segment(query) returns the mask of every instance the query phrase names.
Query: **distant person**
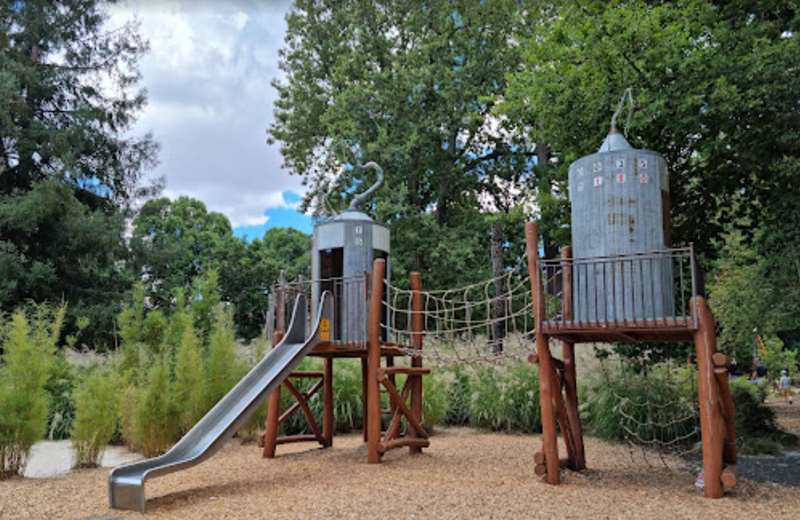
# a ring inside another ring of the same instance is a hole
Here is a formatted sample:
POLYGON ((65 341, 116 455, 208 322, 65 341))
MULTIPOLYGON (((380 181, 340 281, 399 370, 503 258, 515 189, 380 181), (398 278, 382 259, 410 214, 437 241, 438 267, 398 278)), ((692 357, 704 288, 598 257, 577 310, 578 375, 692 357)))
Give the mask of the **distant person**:
POLYGON ((784 401, 788 401, 790 405, 793 403, 793 398, 791 386, 792 385, 792 381, 788 374, 788 370, 785 369, 781 371, 781 375, 779 381, 779 389, 784 398, 784 401))
POLYGON ((763 362, 758 357, 754 357, 752 364, 753 368, 752 369, 751 380, 758 381, 766 377, 767 373, 767 369, 763 362))

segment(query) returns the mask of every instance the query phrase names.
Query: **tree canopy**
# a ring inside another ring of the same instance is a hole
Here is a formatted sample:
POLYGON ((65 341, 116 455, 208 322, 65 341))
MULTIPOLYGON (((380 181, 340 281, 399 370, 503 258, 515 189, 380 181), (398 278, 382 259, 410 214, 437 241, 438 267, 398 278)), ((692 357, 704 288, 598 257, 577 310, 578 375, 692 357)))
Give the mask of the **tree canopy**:
POLYGON ((269 130, 270 139, 280 143, 286 168, 303 178, 310 189, 304 204, 322 214, 341 209, 359 188, 372 182, 373 177, 352 166, 359 161, 375 160, 385 169, 388 187, 379 192, 371 208, 378 219, 392 226, 395 273, 401 277, 410 269, 424 270, 435 285, 455 283, 454 272, 464 277, 480 277, 488 271, 488 225, 481 207, 510 209, 509 194, 517 191, 525 199, 534 151, 531 144, 507 131, 507 120, 492 115, 496 100, 505 90, 506 76, 521 59, 514 40, 527 33, 530 22, 521 3, 503 0, 495 2, 429 2, 422 6, 395 2, 380 2, 348 4, 334 1, 296 1, 287 17, 288 27, 280 64, 286 79, 275 83, 280 98, 275 103, 276 120, 269 130))
POLYGON ((522 68, 510 74, 503 112, 526 127, 534 138, 549 142, 565 166, 577 158, 596 150, 609 128, 609 119, 622 91, 631 86, 636 104, 627 131, 631 144, 663 153, 669 166, 674 239, 680 243, 694 242, 706 255, 717 256, 716 242, 730 223, 750 236, 771 211, 771 198, 795 185, 796 175, 776 175, 775 170, 785 158, 800 156, 800 114, 797 109, 800 87, 794 79, 800 69, 800 39, 796 36, 800 20, 794 2, 777 0, 764 2, 711 2, 700 0, 673 1, 561 3, 552 17, 537 27, 532 37, 522 39, 522 68))
POLYGON ((187 197, 180 197, 174 200, 161 198, 148 201, 133 220, 133 231, 130 243, 135 271, 144 281, 149 301, 156 307, 171 308, 176 300, 176 289, 188 295, 201 278, 213 271, 215 279, 213 293, 219 288, 221 299, 234 304, 237 333, 246 338, 256 337, 264 326, 268 292, 283 270, 289 278, 308 274, 310 267, 310 237, 299 231, 287 228, 271 228, 259 239, 247 242, 234 236, 230 223, 224 215, 208 210, 201 201, 187 197))
POLYGON ((132 23, 108 32, 104 6, 98 0, 28 0, 5 3, 0 10, 0 277, 0 308, 7 311, 29 301, 69 302, 69 319, 66 329, 75 332, 77 317, 90 318, 81 341, 110 344, 114 329, 112 319, 131 280, 125 268, 127 252, 123 239, 125 210, 133 200, 153 192, 159 184, 147 184, 144 178, 156 160, 157 145, 150 135, 132 136, 127 133, 147 100, 139 86, 138 60, 147 47, 132 23))

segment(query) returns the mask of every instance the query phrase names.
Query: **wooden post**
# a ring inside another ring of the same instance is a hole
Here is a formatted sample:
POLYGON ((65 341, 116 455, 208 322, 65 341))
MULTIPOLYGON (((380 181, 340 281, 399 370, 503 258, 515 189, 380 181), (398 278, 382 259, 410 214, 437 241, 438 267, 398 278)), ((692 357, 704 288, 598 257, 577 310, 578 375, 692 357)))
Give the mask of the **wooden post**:
POLYGON ((543 432, 543 450, 547 472, 547 482, 551 484, 560 484, 560 479, 558 448, 555 416, 553 407, 552 394, 556 391, 551 356, 547 340, 542 331, 542 323, 544 319, 544 301, 538 252, 538 225, 533 222, 526 222, 525 227, 527 263, 531 285, 532 299, 535 305, 536 349, 539 361, 540 395, 540 402, 543 432))
POLYGON ((720 398, 718 385, 714 373, 714 365, 712 359, 716 349, 716 341, 714 321, 703 296, 694 296, 692 302, 698 321, 698 328, 694 334, 698 372, 698 385, 703 457, 704 485, 704 495, 709 498, 720 498, 724 494, 721 478, 723 467, 722 459, 724 439, 723 425, 720 408, 720 398))
MULTIPOLYGON (((394 356, 386 356, 386 360, 385 363, 386 367, 394 367, 394 356)), ((396 407, 393 402, 389 401, 388 406, 389 404, 389 413, 390 417, 395 414, 396 407)), ((389 373, 388 377, 392 385, 396 386, 396 377, 394 373, 389 373)))
POLYGON ((368 423, 367 419, 368 409, 368 395, 369 391, 368 386, 368 365, 367 358, 362 357, 361 360, 362 388, 362 433, 364 442, 368 442, 368 423))
POLYGON ((573 438, 574 437, 573 430, 564 400, 562 396, 562 389, 564 382, 558 372, 555 372, 555 390, 551 395, 553 405, 567 453, 567 459, 568 463, 567 468, 575 469, 577 459, 575 445, 573 438))
POLYGON ((725 438, 723 452, 723 461, 726 466, 731 465, 735 465, 737 461, 735 417, 735 405, 731 393, 729 384, 728 363, 727 356, 720 353, 713 354, 714 373, 719 389, 721 410, 724 421, 725 438))
POLYGON ((323 436, 325 440, 325 447, 331 447, 333 442, 334 426, 333 395, 333 357, 326 357, 324 360, 323 393, 323 436))
POLYGON ((270 292, 268 296, 268 308, 265 323, 265 338, 272 338, 272 335, 275 329, 275 296, 274 292, 270 292))
MULTIPOLYGON (((367 419, 368 407, 368 365, 366 357, 361 357, 362 389, 362 433, 364 442, 368 441, 368 423, 367 419)), ((364 296, 365 302, 369 300, 369 295, 370 275, 366 270, 363 274, 364 296)))
MULTIPOLYGON (((276 453, 276 449, 279 430, 280 400, 281 393, 280 392, 281 386, 279 385, 269 394, 268 403, 267 416, 265 422, 265 429, 262 453, 262 458, 274 458, 276 453)), ((277 345, 281 340, 283 336, 283 330, 277 330, 273 333, 272 342, 273 346, 277 345)))
MULTIPOLYGON (((285 271, 280 271, 278 286, 275 303, 276 307, 276 321, 275 330, 285 333, 286 327, 286 297, 287 291, 285 277, 285 271)), ((272 346, 276 346, 274 342, 272 346)))
MULTIPOLYGON (((574 453, 571 458, 572 469, 579 470, 586 468, 582 428, 578 405, 574 342, 562 340, 562 356, 564 367, 565 404, 571 430, 574 453)), ((572 293, 573 289, 572 250, 570 246, 566 246, 561 250, 562 284, 562 317, 564 321, 571 321, 573 317, 573 306, 572 293)))
MULTIPOLYGON (((424 315, 423 317, 424 305, 421 294, 422 288, 422 277, 420 272, 412 272, 410 275, 410 287, 412 291, 412 346, 416 349, 421 351, 423 343, 424 315)), ((422 424, 423 416, 423 382, 422 375, 408 375, 412 378, 411 399, 411 409, 417 420, 422 424)), ((412 367, 420 368, 424 365, 421 356, 414 356, 411 361, 412 367)), ((421 453, 422 447, 412 445, 410 448, 410 453, 415 454, 421 453)), ((416 432, 413 428, 409 428, 409 436, 416 437, 416 432)))
MULTIPOLYGON (((275 456, 279 429, 280 402, 281 386, 279 385, 271 393, 268 399, 268 405, 267 416, 265 422, 265 428, 262 457, 267 458, 274 458, 275 456)), ((275 326, 275 330, 272 335, 272 348, 278 345, 282 339, 286 329, 285 300, 286 295, 285 284, 285 273, 281 272, 279 278, 279 282, 275 297, 275 313, 276 319, 275 326)))
POLYGON ((372 281, 372 290, 370 300, 368 329, 367 382, 368 395, 367 402, 368 463, 380 463, 380 453, 379 448, 381 433, 381 411, 380 404, 379 375, 381 359, 380 342, 380 326, 383 289, 383 282, 385 271, 385 259, 376 259, 373 264, 372 281))

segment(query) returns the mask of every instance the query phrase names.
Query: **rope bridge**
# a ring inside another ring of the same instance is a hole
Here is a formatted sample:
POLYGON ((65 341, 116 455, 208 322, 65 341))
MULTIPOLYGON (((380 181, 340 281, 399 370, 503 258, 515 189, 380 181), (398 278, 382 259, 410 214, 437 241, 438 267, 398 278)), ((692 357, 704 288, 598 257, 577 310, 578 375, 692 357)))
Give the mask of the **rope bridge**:
POLYGON ((399 346, 408 356, 429 358, 440 366, 480 363, 499 363, 524 360, 533 352, 533 307, 528 274, 515 268, 499 276, 454 289, 415 291, 394 286, 385 279, 387 289, 384 303, 387 309, 387 318, 380 323, 387 341, 399 346), (425 345, 421 350, 404 346, 412 344, 414 315, 422 315, 425 345), (422 300, 421 310, 413 310, 413 298, 415 294, 422 300))

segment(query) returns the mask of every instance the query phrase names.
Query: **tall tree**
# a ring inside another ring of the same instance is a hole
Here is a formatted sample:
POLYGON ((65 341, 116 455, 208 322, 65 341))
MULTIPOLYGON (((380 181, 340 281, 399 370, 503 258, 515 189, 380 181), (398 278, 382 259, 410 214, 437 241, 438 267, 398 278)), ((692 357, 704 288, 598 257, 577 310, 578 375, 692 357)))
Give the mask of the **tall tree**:
POLYGON ((675 242, 692 242, 711 257, 719 253, 713 240, 720 237, 727 224, 740 225, 749 237, 770 210, 770 199, 793 186, 792 175, 774 175, 775 166, 786 158, 800 156, 800 112, 797 107, 800 85, 796 80, 800 64, 800 20, 796 3, 790 0, 713 2, 696 0, 562 3, 547 22, 539 25, 534 37, 522 40, 523 54, 522 69, 511 74, 503 112, 551 144, 562 165, 596 150, 608 129, 609 116, 625 87, 632 87, 637 106, 627 130, 631 144, 663 153, 671 170, 670 184, 675 242))
POLYGON ((146 102, 144 91, 136 88, 139 79, 138 60, 148 47, 136 31, 136 24, 129 23, 110 31, 106 27, 105 3, 98 0, 26 0, 6 3, 0 12, 3 37, 0 41, 0 85, 4 94, 0 99, 0 135, 2 142, 0 153, 0 193, 6 195, 28 191, 37 180, 60 180, 74 187, 82 200, 93 208, 120 204, 142 194, 142 176, 154 162, 157 147, 151 136, 132 137, 125 135, 146 102))
POLYGON ((220 213, 208 211, 203 202, 187 197, 180 197, 173 201, 166 198, 153 199, 145 203, 134 219, 130 245, 133 256, 133 264, 136 272, 144 278, 148 294, 153 305, 169 308, 176 288, 189 293, 194 279, 212 269, 221 270, 224 260, 230 249, 236 246, 230 223, 226 217, 220 213))
POLYGON ((309 236, 295 229, 289 228, 271 228, 265 232, 264 236, 248 243, 238 240, 233 248, 228 251, 225 263, 220 273, 220 281, 225 298, 234 304, 237 333, 240 337, 251 339, 258 336, 264 327, 268 305, 267 295, 283 270, 289 280, 301 275, 309 277, 311 263, 310 256, 311 242, 309 236))
POLYGON ((5 311, 28 302, 69 302, 68 313, 73 321, 67 329, 79 342, 100 347, 113 344, 114 318, 119 309, 121 295, 127 291, 133 278, 125 263, 127 249, 123 238, 124 222, 122 213, 92 210, 80 202, 71 186, 57 182, 38 182, 28 192, 0 197, 0 305, 5 311), (89 320, 85 328, 76 327, 75 320, 80 317, 89 320))
POLYGON ((199 333, 207 334, 213 307, 211 293, 234 305, 237 335, 248 339, 256 337, 263 328, 267 306, 267 294, 282 270, 291 278, 301 275, 307 275, 310 267, 310 237, 302 232, 288 228, 273 228, 268 230, 262 238, 247 242, 234 236, 229 221, 224 215, 208 210, 201 201, 187 197, 180 197, 173 201, 166 198, 151 199, 141 209, 133 221, 133 230, 130 244, 135 272, 143 278, 151 305, 166 309, 174 307, 177 289, 205 301, 192 301, 194 307, 204 307, 206 327, 196 323, 199 333))
POLYGON ((90 324, 78 340, 92 344, 109 342, 120 292, 129 288, 130 278, 125 271, 124 223, 121 213, 132 200, 152 192, 158 185, 146 185, 142 177, 155 160, 157 147, 151 136, 131 137, 127 133, 146 101, 144 92, 138 88, 138 59, 147 49, 131 23, 108 32, 106 25, 105 3, 97 0, 26 0, 7 2, 0 9, 0 276, 0 308, 7 310, 29 300, 67 300, 70 317, 66 329, 73 332, 77 316, 88 317, 90 324))
POLYGON ((507 75, 519 62, 517 38, 527 33, 526 2, 504 0, 491 2, 437 1, 418 4, 386 1, 350 2, 301 0, 295 3, 287 18, 288 28, 280 64, 286 79, 275 83, 279 96, 275 104, 276 118, 269 131, 270 139, 280 142, 286 167, 311 186, 305 205, 340 210, 362 183, 367 186, 373 179, 352 166, 357 160, 379 162, 386 173, 387 188, 378 192, 373 208, 378 218, 393 227, 395 275, 402 278, 410 269, 427 270, 427 284, 444 286, 487 274, 490 269, 488 250, 489 224, 481 215, 482 195, 497 188, 494 178, 519 176, 526 168, 510 166, 533 154, 530 144, 507 131, 508 120, 491 115, 496 99, 504 93, 507 75), (347 153, 348 147, 356 156, 355 162, 347 153))

